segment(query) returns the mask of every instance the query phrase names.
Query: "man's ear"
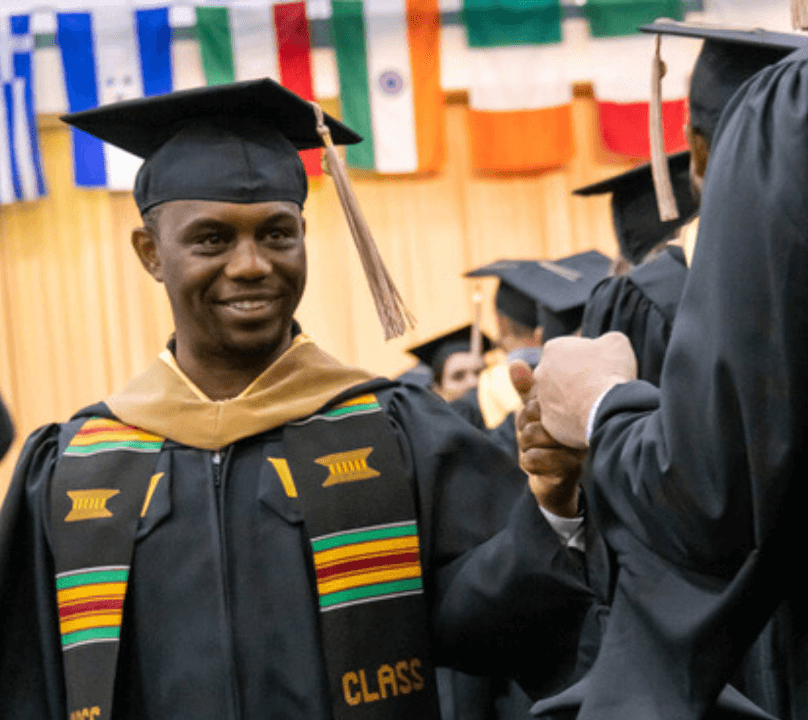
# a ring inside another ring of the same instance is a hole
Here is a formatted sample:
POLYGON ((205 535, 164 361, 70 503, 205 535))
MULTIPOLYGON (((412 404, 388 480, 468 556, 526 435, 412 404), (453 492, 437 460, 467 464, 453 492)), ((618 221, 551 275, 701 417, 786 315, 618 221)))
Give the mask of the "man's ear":
POLYGON ((535 343, 538 347, 543 347, 544 343, 544 330, 542 326, 538 326, 534 331, 533 335, 535 343))
POLYGON ((131 238, 132 245, 141 263, 147 272, 158 282, 163 282, 162 266, 160 256, 158 251, 156 238, 144 226, 133 230, 131 238))
POLYGON ((699 131, 695 129, 688 123, 685 128, 688 142, 690 147, 690 172, 691 178, 699 193, 701 189, 702 184, 710 154, 710 146, 705 136, 699 131))

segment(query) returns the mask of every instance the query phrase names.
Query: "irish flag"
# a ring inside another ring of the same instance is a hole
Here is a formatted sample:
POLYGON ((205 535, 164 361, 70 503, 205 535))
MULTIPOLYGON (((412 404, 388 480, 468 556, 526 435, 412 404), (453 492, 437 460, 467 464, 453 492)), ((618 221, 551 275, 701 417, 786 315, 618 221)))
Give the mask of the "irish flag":
MULTIPOLYGON (((589 22, 591 39, 589 50, 594 91, 597 99, 601 136, 605 147, 614 153, 640 158, 650 158, 649 122, 651 62, 654 50, 654 37, 637 34, 637 28, 660 17, 682 19, 683 14, 680 0, 588 0, 583 10, 589 22)), ((667 36, 663 44, 667 72, 662 82, 663 118, 666 152, 671 153, 686 149, 687 143, 683 129, 687 118, 686 98, 688 78, 695 56, 690 52, 680 53, 681 42, 668 44, 667 36)))
MULTIPOLYGON (((207 85, 231 83, 237 81, 270 77, 307 100, 314 100, 312 76, 310 38, 304 2, 279 2, 272 4, 241 5, 230 7, 201 6, 196 8, 196 24, 202 64, 207 85)), ((321 175, 320 150, 312 150, 301 152, 308 176, 321 175)))
POLYGON ((440 84, 440 33, 438 0, 332 0, 332 27, 338 68, 343 121, 365 137, 364 142, 347 148, 346 156, 349 167, 373 169, 381 173, 405 173, 426 172, 440 169, 445 153, 444 99, 440 84))
POLYGON ((472 165, 475 169, 485 171, 515 171, 538 170, 564 165, 574 153, 571 112, 572 88, 568 72, 569 65, 565 47, 561 40, 560 6, 557 0, 465 0, 463 13, 468 33, 469 51, 469 129, 472 165))

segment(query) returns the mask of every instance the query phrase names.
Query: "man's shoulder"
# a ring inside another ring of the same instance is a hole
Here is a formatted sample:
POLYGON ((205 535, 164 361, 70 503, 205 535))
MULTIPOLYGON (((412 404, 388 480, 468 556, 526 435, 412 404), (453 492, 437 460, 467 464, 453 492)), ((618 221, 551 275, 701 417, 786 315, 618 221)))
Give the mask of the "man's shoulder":
POLYGON ((675 316, 687 277, 688 271, 682 250, 675 247, 669 249, 650 261, 635 268, 629 275, 631 284, 671 322, 675 316))

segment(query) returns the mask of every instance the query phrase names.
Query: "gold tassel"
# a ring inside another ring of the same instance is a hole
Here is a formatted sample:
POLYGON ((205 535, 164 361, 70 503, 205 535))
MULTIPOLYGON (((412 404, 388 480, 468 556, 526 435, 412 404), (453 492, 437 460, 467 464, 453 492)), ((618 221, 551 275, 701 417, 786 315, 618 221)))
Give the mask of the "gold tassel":
POLYGON ((791 0, 792 27, 796 30, 804 30, 808 29, 808 0, 791 0))
POLYGON ((324 121, 324 113, 317 103, 312 103, 317 121, 317 131, 323 140, 325 147, 323 158, 325 171, 332 176, 359 255, 385 336, 387 340, 403 335, 408 327, 414 327, 415 319, 406 307, 381 257, 352 188, 346 169, 341 160, 331 137, 330 131, 324 121))
POLYGON ((478 286, 473 294, 474 314, 474 321, 472 325, 471 332, 470 352, 475 359, 482 361, 483 355, 483 345, 481 325, 482 303, 483 296, 478 286))
POLYGON ((652 65, 650 116, 650 132, 652 177, 656 193, 660 221, 676 220, 679 216, 678 208, 672 186, 667 157, 664 145, 664 131, 662 115, 661 82, 665 72, 665 67, 660 55, 661 35, 657 34, 656 39, 656 47, 652 65))

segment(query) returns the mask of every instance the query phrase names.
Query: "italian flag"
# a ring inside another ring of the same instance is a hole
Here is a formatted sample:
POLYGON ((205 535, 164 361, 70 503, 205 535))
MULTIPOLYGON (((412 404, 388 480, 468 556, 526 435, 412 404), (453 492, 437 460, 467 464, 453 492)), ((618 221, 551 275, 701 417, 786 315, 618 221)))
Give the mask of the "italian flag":
MULTIPOLYGON (((267 5, 227 7, 196 7, 197 33, 205 79, 208 86, 264 77, 270 77, 307 100, 314 100, 311 60, 311 48, 305 2, 280 2, 267 5)), ((321 175, 320 150, 301 151, 307 174, 312 176, 321 175)))
MULTIPOLYGON (((615 153, 640 158, 650 158, 649 126, 651 61, 653 56, 655 40, 653 36, 637 34, 637 28, 660 17, 682 19, 683 14, 680 0, 589 0, 584 7, 592 38, 590 45, 591 75, 597 100, 601 136, 605 147, 615 153)), ((679 55, 674 47, 682 44, 674 42, 667 48, 670 37, 663 39, 663 58, 668 70, 662 82, 664 136, 666 152, 673 153, 687 148, 684 126, 687 118, 688 77, 695 57, 691 51, 679 55)))
POLYGON ((345 148, 348 166, 385 173, 410 173, 434 171, 441 167, 445 153, 445 107, 440 81, 440 28, 438 0, 332 0, 332 28, 338 69, 343 122, 364 136, 363 143, 345 148))
POLYGON ((560 7, 557 0, 464 0, 463 16, 468 33, 469 51, 469 127, 471 161, 474 169, 485 171, 521 171, 546 169, 566 164, 574 153, 571 109, 572 87, 568 73, 567 49, 561 41, 560 7))

